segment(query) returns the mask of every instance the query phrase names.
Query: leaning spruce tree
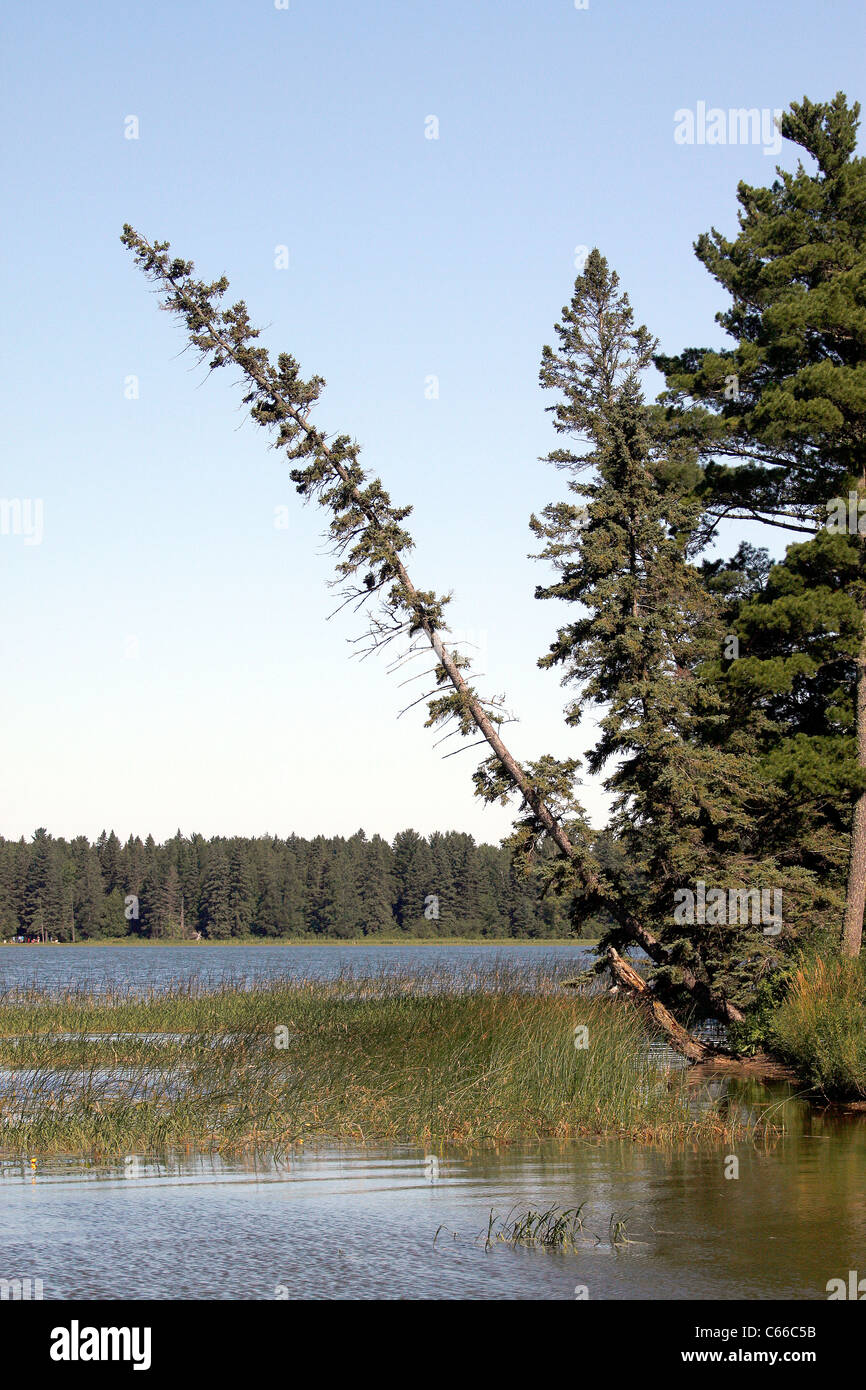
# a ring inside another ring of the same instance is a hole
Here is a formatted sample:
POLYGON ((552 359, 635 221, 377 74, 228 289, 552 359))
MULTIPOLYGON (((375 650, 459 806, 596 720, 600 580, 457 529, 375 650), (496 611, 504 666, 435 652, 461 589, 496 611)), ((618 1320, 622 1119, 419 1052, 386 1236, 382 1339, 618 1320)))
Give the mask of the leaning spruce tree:
MULTIPOLYGON (((731 241, 715 230, 697 240, 695 253, 730 297, 730 306, 717 319, 736 345, 726 350, 691 349, 677 356, 655 359, 667 378, 667 424, 673 434, 696 445, 705 463, 705 493, 710 516, 758 520, 773 527, 814 534, 853 492, 861 517, 866 511, 866 159, 855 155, 860 108, 840 93, 829 103, 795 102, 781 120, 781 133, 813 158, 814 169, 777 170, 777 179, 768 189, 739 185, 739 234, 731 241)), ((851 816, 846 896, 841 937, 842 953, 855 957, 860 951, 866 895, 866 783, 861 777, 851 816)), ((849 657, 850 678, 855 688, 855 763, 860 772, 866 771, 866 625, 862 603, 866 596, 866 523, 858 533, 856 522, 846 543, 855 549, 861 605, 858 650, 849 657)), ((842 570, 849 571, 850 561, 842 555, 842 570)))
MULTIPOLYGON (((185 322, 191 345, 211 370, 231 364, 240 369, 245 384, 244 401, 257 424, 276 430, 276 446, 285 450, 293 466, 290 475, 302 498, 315 498, 330 514, 329 535, 335 553, 343 603, 368 607, 368 651, 402 640, 409 644, 409 658, 425 646, 435 653, 435 688, 429 692, 429 725, 468 736, 477 731, 492 751, 475 775, 476 792, 485 800, 506 800, 515 792, 521 800, 516 833, 517 850, 529 860, 548 844, 555 846, 583 895, 587 909, 606 907, 628 941, 642 947, 657 967, 676 966, 680 988, 700 1012, 731 1022, 741 1021, 740 1009, 686 962, 674 963, 657 934, 618 897, 592 857, 592 832, 574 796, 575 759, 557 760, 549 754, 523 767, 500 738, 503 716, 497 704, 485 699, 467 679, 469 660, 447 646, 446 599, 414 585, 405 562, 413 543, 404 523, 411 509, 394 507, 379 478, 370 478, 359 465, 359 447, 346 435, 327 437, 311 418, 325 381, 317 376, 304 381, 295 358, 282 353, 273 364, 242 301, 221 308, 229 282, 224 278, 209 283, 195 279, 193 263, 171 256, 169 242, 148 242, 126 224, 121 238, 147 276, 160 287, 164 308, 185 322)), ((613 970, 636 991, 677 1047, 695 1061, 712 1050, 690 1036, 611 946, 607 954, 613 970)))

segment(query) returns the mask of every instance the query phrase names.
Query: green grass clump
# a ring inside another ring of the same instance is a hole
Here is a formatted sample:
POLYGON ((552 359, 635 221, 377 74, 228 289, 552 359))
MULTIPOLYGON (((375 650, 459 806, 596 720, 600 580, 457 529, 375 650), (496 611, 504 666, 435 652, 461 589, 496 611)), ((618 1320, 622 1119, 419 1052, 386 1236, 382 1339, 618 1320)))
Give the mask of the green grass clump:
POLYGON ((488 1248, 495 1242, 540 1247, 547 1249, 572 1250, 577 1248, 579 1238, 583 1230, 583 1204, 577 1207, 562 1209, 555 1205, 547 1209, 537 1211, 529 1209, 517 1218, 511 1213, 504 1219, 497 1218, 495 1211, 491 1209, 485 1243, 488 1248))
POLYGON ((806 957, 792 975, 787 994, 770 1019, 769 1040, 774 1052, 791 1064, 805 1081, 831 1098, 866 1098, 866 962, 863 958, 826 960, 806 957))
POLYGON ((470 978, 435 970, 363 977, 348 973, 329 981, 283 979, 249 989, 227 984, 210 991, 190 980, 166 993, 9 993, 0 1003, 0 1147, 6 1151, 128 1153, 182 1145, 230 1150, 259 1145, 278 1149, 312 1139, 472 1144, 582 1135, 615 1135, 650 1141, 680 1142, 729 1136, 735 1122, 694 1104, 694 1094, 652 1063, 641 1016, 618 1000, 577 996, 558 987, 555 968, 485 970, 470 978), (583 1025, 587 1046, 575 1046, 576 1025, 583 1025))

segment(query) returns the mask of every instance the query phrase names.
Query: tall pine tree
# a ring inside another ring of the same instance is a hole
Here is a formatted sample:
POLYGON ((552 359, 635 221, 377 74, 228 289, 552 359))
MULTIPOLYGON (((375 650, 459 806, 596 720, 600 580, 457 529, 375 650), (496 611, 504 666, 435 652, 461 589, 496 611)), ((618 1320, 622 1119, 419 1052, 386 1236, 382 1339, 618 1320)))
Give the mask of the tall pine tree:
MULTIPOLYGON (((704 459, 706 500, 712 516, 757 519, 769 525, 812 534, 827 520, 828 508, 851 493, 866 512, 866 159, 855 154, 860 107, 840 93, 829 103, 813 103, 805 97, 782 117, 782 134, 812 158, 813 167, 782 171, 770 187, 739 186, 739 232, 732 241, 715 230, 697 239, 696 254, 730 297, 730 306, 716 317, 735 345, 725 350, 691 349, 676 357, 657 357, 657 363, 667 374, 668 425, 676 435, 694 442, 704 459)), ((842 951, 849 955, 859 954, 866 901, 866 788, 853 804, 846 899, 841 935, 842 951)), ((862 607, 859 649, 847 659, 856 688, 852 761, 866 772, 866 627, 862 607)), ((846 541, 856 552, 860 595, 866 594, 866 535, 855 530, 846 541)), ((851 568, 838 547, 843 572, 851 568)))

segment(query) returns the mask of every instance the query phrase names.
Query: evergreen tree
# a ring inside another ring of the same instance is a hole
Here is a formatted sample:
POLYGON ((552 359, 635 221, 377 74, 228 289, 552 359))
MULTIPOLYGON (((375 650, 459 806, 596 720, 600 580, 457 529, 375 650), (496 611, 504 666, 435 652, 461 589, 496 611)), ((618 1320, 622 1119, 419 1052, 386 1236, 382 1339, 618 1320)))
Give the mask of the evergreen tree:
POLYGON ((217 940, 231 937, 233 921, 230 897, 229 870, 222 842, 212 842, 204 877, 201 896, 200 921, 203 932, 210 939, 217 940))
MULTIPOLYGON (((800 161, 793 173, 781 170, 769 189, 739 185, 740 228, 733 241, 714 231, 696 242, 697 255, 730 297, 730 307, 717 318, 736 345, 726 350, 691 349, 676 357, 656 358, 667 377, 668 424, 674 433, 697 444, 706 463, 704 487, 712 518, 743 517, 812 534, 827 519, 828 508, 851 492, 866 511, 866 161, 855 153, 860 107, 840 93, 830 103, 795 102, 782 119, 781 132, 815 161, 811 172, 800 161)), ((842 950, 851 956, 859 953, 866 899, 866 789, 862 790, 853 808, 842 950)), ((861 611, 860 644, 847 660, 856 689, 852 761, 866 772, 866 628, 861 611)), ((866 595, 866 535, 855 531, 846 542, 857 554, 859 594, 866 595)), ((843 572, 851 569, 841 546, 836 546, 843 572)))
POLYGON ((428 837, 433 865, 433 880, 436 885, 438 916, 436 923, 438 934, 445 934, 454 929, 459 917, 457 883, 456 875, 458 860, 458 847, 462 838, 453 832, 434 832, 428 837))
POLYGON ((97 851, 106 892, 110 893, 123 886, 124 881, 121 843, 113 830, 108 834, 103 830, 97 842, 97 851))
MULTIPOLYGON (((616 883, 616 900, 652 926, 669 957, 656 976, 660 987, 676 999, 685 965, 708 990, 723 994, 739 1011, 749 1000, 759 960, 770 951, 759 922, 733 931, 727 922, 679 921, 676 895, 702 881, 727 893, 759 878, 774 887, 779 868, 771 861, 758 864, 754 846, 754 811, 761 784, 749 729, 729 739, 726 713, 719 691, 703 670, 720 651, 724 634, 721 609, 695 565, 700 505, 693 491, 698 472, 688 449, 660 439, 642 392, 640 374, 650 365, 655 345, 644 327, 635 327, 632 308, 603 257, 593 250, 557 329, 558 349, 544 348, 540 377, 543 386, 561 393, 553 412, 556 430, 579 438, 582 452, 559 448, 548 459, 570 474, 569 487, 579 503, 554 503, 531 522, 557 572, 557 580, 536 594, 579 606, 579 615, 561 628, 541 666, 563 666, 565 682, 579 687, 566 719, 576 725, 587 708, 600 709, 600 737, 587 758, 591 773, 613 765, 604 785, 615 794, 613 829, 631 863, 629 878, 616 883)), ((630 934, 617 920, 604 939, 616 946, 627 944, 630 934)))
POLYGON ((20 881, 20 860, 17 844, 0 839, 0 940, 18 934, 20 927, 20 909, 23 898, 23 886, 20 881))
POLYGON ((432 899, 438 896, 434 876, 434 864, 429 843, 414 830, 410 829, 398 833, 393 842, 394 870, 397 889, 395 913, 400 929, 407 931, 427 921, 435 923, 437 919, 432 915, 425 916, 425 908, 430 915, 436 910, 432 899))
POLYGON ((122 882, 126 894, 140 896, 146 871, 146 859, 144 845, 139 836, 130 835, 122 850, 121 863, 122 882))
POLYGON ((256 935, 277 936, 289 934, 282 884, 281 865, 276 857, 272 852, 263 874, 261 891, 253 919, 251 929, 256 935))
POLYGON ((84 836, 78 836, 70 843, 70 852, 73 870, 73 890, 72 917, 75 924, 76 936, 91 938, 102 934, 104 907, 104 892, 98 857, 84 836))
POLYGON ((27 931, 40 936, 64 935, 64 893, 60 860, 56 844, 45 828, 41 827, 35 831, 30 851, 26 882, 26 898, 23 917, 23 925, 27 931))
POLYGON ((231 935, 236 936, 246 936, 251 929, 256 894, 252 875, 246 857, 243 842, 236 840, 232 842, 228 860, 228 907, 231 924, 231 935))
MULTIPOLYGON (((854 660, 859 650, 862 602, 858 557, 848 537, 820 531, 814 540, 789 546, 784 561, 771 567, 761 588, 736 598, 731 607, 731 628, 737 650, 719 664, 719 680, 726 684, 734 720, 757 728, 765 796, 760 827, 761 842, 780 862, 804 872, 788 875, 789 899, 801 928, 819 931, 842 914, 851 808, 865 782, 854 755, 854 660)), ((737 558, 713 576, 716 581, 737 568, 737 558)))
POLYGON ((503 873, 498 850, 494 846, 481 845, 476 850, 478 865, 478 891, 476 909, 476 918, 483 935, 498 937, 507 935, 508 918, 502 907, 508 891, 508 874, 503 873))
POLYGON ((285 931, 292 936, 302 935, 308 931, 311 918, 310 900, 306 883, 306 869, 307 843, 293 835, 286 844, 281 860, 282 866, 282 895, 284 908, 285 931))
POLYGON ((392 867, 393 858, 391 848, 381 836, 375 835, 363 846, 359 892, 358 926, 365 936, 393 933, 396 925, 393 908, 395 896, 394 877, 392 867))
POLYGON ((180 927, 180 885, 178 871, 171 852, 168 848, 164 853, 157 857, 148 871, 142 886, 140 909, 139 929, 153 938, 158 938, 178 935, 180 927))
POLYGON ((319 904, 316 916, 316 930, 323 934, 339 938, 350 938, 356 933, 357 921, 357 894, 355 877, 352 872, 350 856, 346 853, 345 841, 333 842, 333 850, 326 858, 323 869, 319 904))
POLYGON ((455 907, 455 930, 462 934, 473 934, 480 929, 482 897, 482 876, 476 847, 473 836, 462 834, 453 836, 453 876, 455 907))

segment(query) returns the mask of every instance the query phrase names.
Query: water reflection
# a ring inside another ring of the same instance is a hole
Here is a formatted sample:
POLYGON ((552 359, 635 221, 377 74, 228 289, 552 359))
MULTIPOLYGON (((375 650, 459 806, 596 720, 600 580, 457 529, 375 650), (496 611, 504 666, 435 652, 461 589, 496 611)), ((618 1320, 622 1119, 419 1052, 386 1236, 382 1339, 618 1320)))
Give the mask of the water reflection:
MULTIPOLYGON (((590 1299, 825 1298, 827 1281, 866 1266, 866 1128, 861 1121, 814 1112, 797 1099, 786 1099, 788 1132, 763 1145, 739 1144, 731 1156, 720 1151, 667 1153, 619 1142, 556 1142, 471 1153, 402 1148, 296 1150, 281 1162, 263 1155, 234 1160, 212 1155, 129 1156, 111 1165, 56 1159, 32 1169, 29 1160, 0 1162, 0 1233, 6 1277, 24 1274, 44 1279, 45 1297, 268 1298, 380 1297, 573 1298, 575 1285, 587 1285, 590 1299), (582 1204, 586 1241, 569 1253, 483 1243, 491 1209, 504 1218, 510 1210, 582 1204), (726 1177, 732 1155, 738 1159, 738 1177, 726 1177), (625 1239, 610 1240, 617 1222, 625 1239)), ((740 1083, 728 1083, 731 1104, 763 1105, 767 1097, 737 1095, 740 1083)))

